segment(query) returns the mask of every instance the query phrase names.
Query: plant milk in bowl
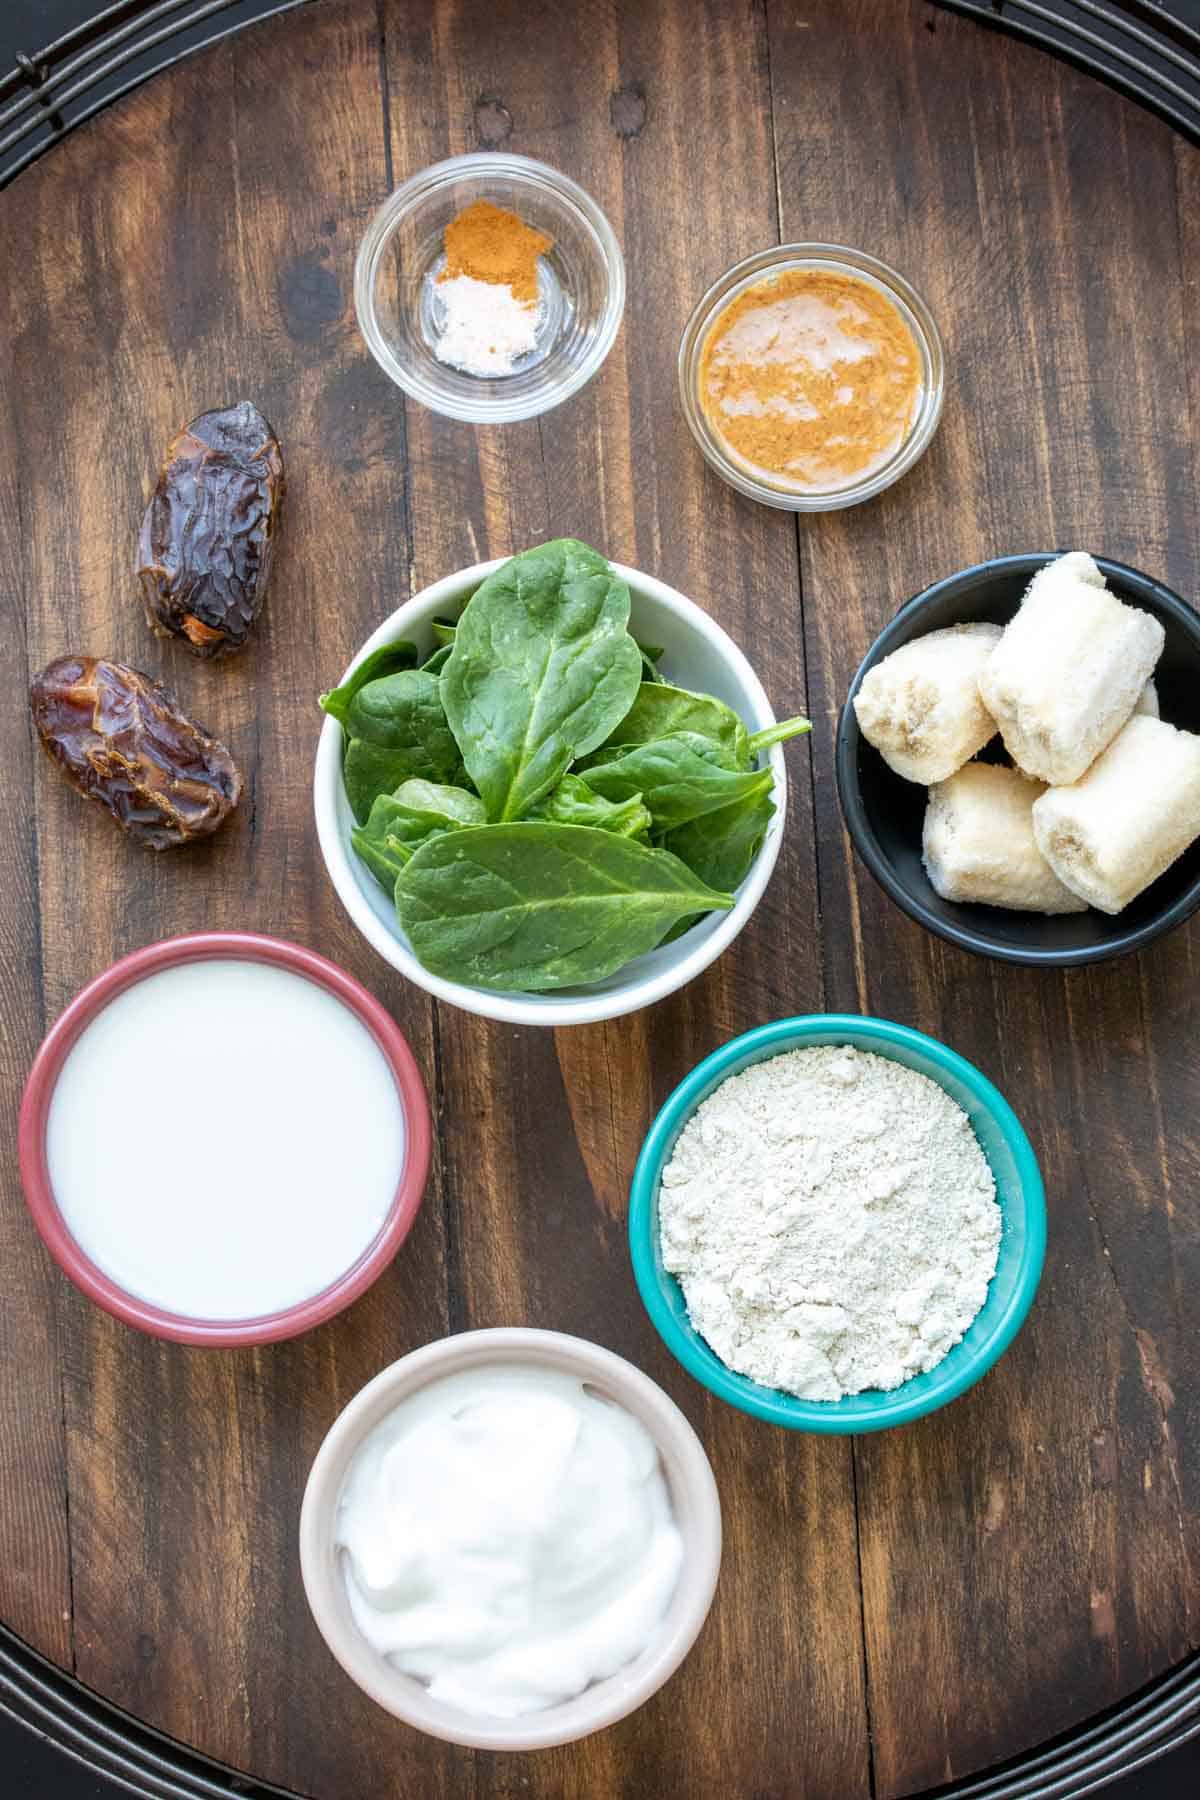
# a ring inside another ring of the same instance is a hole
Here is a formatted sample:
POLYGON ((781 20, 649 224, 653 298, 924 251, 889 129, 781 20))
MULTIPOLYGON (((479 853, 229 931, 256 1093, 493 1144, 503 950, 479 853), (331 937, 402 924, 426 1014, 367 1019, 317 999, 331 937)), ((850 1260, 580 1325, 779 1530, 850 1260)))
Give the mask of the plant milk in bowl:
MULTIPOLYGON (((399 1201, 422 1175, 420 1130, 415 1135, 388 1039, 346 995, 285 958, 219 954, 220 934, 213 934, 215 953, 196 960, 171 959, 172 944, 159 946, 155 964, 97 1001, 85 990, 82 1017, 64 1016, 70 1042, 55 1046, 57 1068, 36 1067, 29 1087, 42 1129, 27 1133, 27 1187, 40 1226, 49 1207, 64 1244, 50 1244, 75 1279, 86 1273, 94 1296, 135 1323, 191 1322, 212 1328, 211 1342, 284 1335, 351 1298, 388 1239, 399 1201)), ((351 997, 357 985, 335 972, 351 997)))

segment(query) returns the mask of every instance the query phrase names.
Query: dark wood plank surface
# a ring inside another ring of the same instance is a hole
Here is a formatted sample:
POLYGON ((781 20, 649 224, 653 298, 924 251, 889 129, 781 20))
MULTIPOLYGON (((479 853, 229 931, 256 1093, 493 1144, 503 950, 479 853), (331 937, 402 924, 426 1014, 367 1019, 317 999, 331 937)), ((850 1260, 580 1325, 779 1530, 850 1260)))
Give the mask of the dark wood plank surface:
POLYGON ((918 279, 947 338, 951 387, 939 439, 913 475, 870 511, 828 516, 800 532, 811 641, 810 702, 831 728, 815 737, 830 1002, 906 1020, 952 1042, 1000 1083, 1035 1137, 1047 1181, 1052 1233, 1045 1286, 1020 1350, 960 1405, 905 1432, 864 1439, 856 1446, 868 1672, 879 1792, 904 1794, 1002 1756, 1011 1744, 1015 1694, 1029 1742, 1057 1730, 1065 1698, 1084 1715, 1138 1685, 1196 1641, 1195 1513, 1181 1510, 1179 1423, 1164 1405, 1173 1378, 1186 1391, 1198 1370, 1180 1334, 1197 1218, 1171 1217, 1171 1185, 1186 1181, 1193 1129, 1179 1111, 1165 1130, 1158 1094, 1193 1093, 1196 1068, 1188 1025, 1194 934, 1181 934, 1145 958, 1063 976, 988 967, 925 934, 893 908, 840 841, 831 777, 832 722, 856 662, 899 601, 950 570, 1006 550, 1085 545, 1159 573, 1189 597, 1197 592, 1195 490, 1179 233, 1172 134, 1074 72, 959 20, 856 2, 835 35, 774 18, 771 43, 784 238, 851 235, 918 279), (924 1604, 933 1567, 950 1577, 941 1605, 924 1604), (879 93, 848 131, 850 95, 879 93), (828 901, 834 880, 849 899, 840 921, 828 901), (829 91, 845 97, 831 114, 817 103, 829 91))
POLYGON ((322 0, 166 74, 68 141, 0 199, 0 358, 0 579, 9 613, 0 1019, 7 1134, 0 1226, 6 1285, 0 1317, 0 1618, 106 1695, 212 1755, 323 1800, 461 1796, 895 1796, 987 1765, 1116 1702, 1198 1643, 1200 1354, 1186 1320, 1200 1265, 1193 930, 1114 968, 1055 977, 995 969, 926 938, 852 864, 831 788, 832 726, 856 660, 898 603, 930 579, 994 551, 1083 543, 1196 591, 1200 349, 1195 343, 1198 153, 1083 75, 911 0, 859 0, 835 10, 674 0, 496 1, 322 0), (778 708, 810 707, 817 729, 791 765, 787 842, 768 895, 734 948, 689 989, 634 1019, 550 1035, 430 1006, 359 943, 326 883, 309 815, 316 692, 405 595, 454 568, 566 531, 667 579, 707 606, 747 649, 778 708), (628 1354, 680 1399, 712 1454, 726 1510, 726 1562, 712 1618, 685 1669, 642 1713, 583 1745, 524 1759, 459 1752, 413 1735, 362 1698, 323 1651, 301 1595, 293 1538, 306 1466, 338 1408, 385 1362, 446 1330, 518 1321, 576 1331, 628 1354), (627 1183, 646 1123, 677 1078, 722 1039, 763 1019, 822 1008, 877 1011, 943 1035, 997 1078, 1031 1128, 1049 1178, 1052 1254, 1033 1318, 998 1370, 942 1416, 853 1445, 777 1433, 715 1403, 667 1359, 638 1305, 623 1238, 627 1183), (43 1023, 114 956, 158 936, 201 926, 250 925, 318 946, 368 983, 407 1031, 435 1101, 440 1155, 417 1229, 389 1274, 348 1315, 295 1343, 237 1356, 181 1350, 139 1338, 87 1305, 46 1263, 24 1214, 10 1143, 19 1086, 43 1023), (403 403, 360 346, 350 296, 356 238, 391 183, 441 155, 500 143, 558 164, 597 196, 624 242, 631 280, 625 327, 602 375, 571 404, 533 424, 479 432, 403 403), (950 399, 934 450, 899 488, 868 509, 796 522, 738 499, 701 463, 675 403, 674 350, 693 299, 731 261, 781 236, 851 241, 895 261, 926 291, 949 341, 950 399), (291 483, 281 556, 260 637, 240 661, 210 668, 147 636, 128 569, 147 483, 177 423, 244 390, 282 435, 291 483), (246 804, 221 840, 183 857, 139 857, 33 759, 19 695, 30 668, 71 647, 120 655, 172 680, 253 773, 246 804))
POLYGON ((4 1596, 0 1616, 44 1654, 69 1667, 72 1651, 70 1572, 66 1509, 67 1491, 60 1342, 55 1303, 61 1286, 20 1213, 14 1151, 18 1105, 25 1073, 46 1023, 42 979, 42 932, 37 888, 38 842, 31 802, 35 762, 22 696, 28 680, 28 618, 22 601, 24 530, 15 401, 13 286, 0 281, 0 590, 5 598, 5 625, 0 637, 0 668, 9 702, 0 715, 0 743, 7 776, 0 789, 0 828, 6 848, 0 929, 0 1105, 5 1156, 5 1201, 0 1207, 0 1266, 5 1272, 0 1329, 0 1577, 4 1596))

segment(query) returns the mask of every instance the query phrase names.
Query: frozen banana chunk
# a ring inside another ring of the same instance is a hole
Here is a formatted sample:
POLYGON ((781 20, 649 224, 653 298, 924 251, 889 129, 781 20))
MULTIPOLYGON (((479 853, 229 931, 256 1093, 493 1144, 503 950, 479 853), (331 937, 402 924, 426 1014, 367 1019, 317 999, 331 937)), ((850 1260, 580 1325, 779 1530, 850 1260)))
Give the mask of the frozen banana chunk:
POLYGON ((1082 778, 1071 785, 1047 790, 1033 805, 1033 829, 1038 846, 1060 880, 1092 906, 1110 915, 1118 913, 1167 869, 1200 834, 1200 738, 1150 716, 1135 715, 1082 778))
POLYGON ((1157 720, 1160 716, 1160 710, 1157 689, 1154 679, 1149 679, 1146 684, 1134 708, 1134 716, 1148 716, 1157 720))
POLYGON ((921 785, 939 782, 955 772, 994 736, 997 728, 979 696, 979 674, 1001 638, 1001 627, 980 622, 937 630, 901 646, 868 672, 853 703, 861 732, 897 774, 921 785))
POLYGON ((1051 914, 1085 912, 1087 904, 1059 881, 1035 843, 1032 821, 1033 803, 1046 791, 1043 785, 1008 767, 972 762, 930 790, 923 831, 923 859, 932 886, 943 899, 1051 914))
POLYGON ((1018 612, 1006 629, 980 676, 981 697, 998 724, 1008 753, 1023 771, 1056 786, 1076 781, 1130 718, 1164 645, 1164 628, 1151 615, 1125 604, 1104 587, 1101 572, 1085 553, 1071 553, 1044 567, 1034 578, 1018 612))
POLYGON ((1032 578, 1027 596, 1054 571, 1053 581, 1057 582, 1068 576, 1073 580, 1078 580, 1102 590, 1106 589, 1105 577, 1090 554, 1079 551, 1066 553, 1048 564, 1032 578))

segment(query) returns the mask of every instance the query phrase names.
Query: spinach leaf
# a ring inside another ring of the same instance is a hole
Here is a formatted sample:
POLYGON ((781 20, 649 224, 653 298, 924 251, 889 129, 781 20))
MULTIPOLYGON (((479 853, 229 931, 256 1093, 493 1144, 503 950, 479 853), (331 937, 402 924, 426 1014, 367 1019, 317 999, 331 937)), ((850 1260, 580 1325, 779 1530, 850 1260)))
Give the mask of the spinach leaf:
POLYGON ((634 702, 641 677, 641 654, 626 629, 630 608, 629 591, 597 552, 574 540, 564 538, 520 554, 487 578, 469 601, 458 623, 453 650, 441 677, 445 710, 466 766, 492 821, 518 819, 562 778, 573 760, 602 744, 634 702))
POLYGON ((360 859, 372 875, 387 892, 394 896, 395 882, 406 858, 394 854, 385 840, 377 840, 371 836, 368 827, 355 825, 351 834, 352 845, 360 859))
POLYGON ((530 817, 562 824, 586 825, 643 841, 647 837, 652 823, 651 815, 638 794, 622 802, 612 802, 595 793, 581 777, 569 774, 531 809, 530 817))
POLYGON ((344 779, 348 799, 359 823, 364 823, 377 795, 393 793, 401 783, 413 777, 458 786, 464 768, 443 710, 439 678, 424 669, 407 669, 365 684, 350 700, 344 727, 350 735, 344 761, 344 779))
POLYGON ((699 816, 664 834, 662 845, 680 858, 703 882, 734 893, 749 872, 775 810, 770 788, 764 788, 715 810, 699 816))
POLYGON ((790 719, 775 724, 751 735, 748 741, 750 754, 754 756, 777 743, 781 743, 795 736, 811 732, 812 726, 809 720, 800 716, 795 716, 790 719))
POLYGON ((374 800, 380 796, 390 796, 401 783, 414 774, 413 757, 409 751, 384 749, 357 739, 349 739, 343 761, 343 779, 347 798, 358 825, 366 824, 374 800))
POLYGON ((430 737, 439 740, 442 748, 437 754, 444 760, 443 752, 458 760, 456 750, 446 750, 454 742, 443 711, 438 677, 425 669, 410 668, 378 678, 363 685, 352 698, 347 708, 344 724, 349 736, 386 748, 394 748, 430 737))
POLYGON ((418 778, 406 780, 395 792, 394 800, 413 811, 442 817, 450 824, 461 826, 474 826, 486 823, 486 816, 482 801, 475 795, 462 787, 436 783, 418 778))
POLYGON ((582 771, 589 786, 603 797, 617 802, 639 794, 652 815, 656 832, 663 832, 758 792, 770 792, 775 781, 771 771, 739 768, 733 754, 699 733, 683 731, 643 744, 605 748, 587 761, 582 771))
POLYGON ((753 766, 761 751, 811 728, 799 717, 750 735, 736 712, 716 698, 667 684, 658 665, 664 651, 632 639, 628 590, 598 551, 566 538, 530 550, 504 564, 467 599, 461 618, 432 620, 433 647, 422 665, 414 645, 402 641, 375 652, 320 704, 344 726, 344 784, 356 821, 353 846, 376 878, 393 893, 400 923, 425 967, 458 983, 536 992, 602 980, 645 951, 684 932, 713 908, 727 908, 754 861, 774 813, 772 772, 753 766))
POLYGON ((352 831, 352 844, 371 872, 392 892, 397 875, 419 845, 431 838, 484 823, 484 811, 481 800, 464 790, 412 778, 401 785, 394 794, 379 794, 373 801, 367 821, 352 831))
POLYGON ((543 991, 602 980, 657 944, 679 917, 732 905, 731 896, 708 889, 675 856, 590 827, 529 821, 489 825, 428 840, 412 856, 395 882, 398 919, 421 963, 435 975, 489 989, 543 991))
POLYGON ((366 823, 352 828, 351 839, 353 847, 372 874, 390 893, 394 893, 396 877, 412 853, 412 847, 391 831, 396 804, 390 795, 379 795, 372 805, 366 823))
POLYGON ((416 646, 407 640, 399 640, 395 643, 379 647, 337 688, 319 696, 319 704, 324 711, 344 725, 350 704, 361 687, 380 677, 392 674, 399 670, 414 667, 418 659, 416 646))
POLYGON ((445 760, 431 756, 423 744, 416 742, 392 749, 378 746, 361 739, 350 739, 343 762, 343 778, 348 801, 359 824, 365 821, 376 796, 393 794, 402 783, 414 778, 459 786, 464 773, 461 762, 447 768, 445 760))
POLYGON ((636 639, 642 660, 642 682, 656 684, 664 681, 664 677, 656 666, 665 653, 662 647, 649 646, 636 639))
POLYGON ((643 681, 631 708, 607 740, 607 744, 640 744, 685 731, 709 738, 731 753, 737 765, 744 768, 750 765, 749 741, 743 722, 733 710, 715 698, 681 689, 662 682, 650 683, 643 681))
MULTIPOLYGON (((424 662, 423 667, 440 670, 453 646, 457 626, 455 622, 436 617, 432 622, 432 630, 436 648, 424 662)), ((642 681, 649 683, 661 683, 665 679, 656 666, 665 653, 663 647, 647 645, 635 639, 642 658, 642 681)))

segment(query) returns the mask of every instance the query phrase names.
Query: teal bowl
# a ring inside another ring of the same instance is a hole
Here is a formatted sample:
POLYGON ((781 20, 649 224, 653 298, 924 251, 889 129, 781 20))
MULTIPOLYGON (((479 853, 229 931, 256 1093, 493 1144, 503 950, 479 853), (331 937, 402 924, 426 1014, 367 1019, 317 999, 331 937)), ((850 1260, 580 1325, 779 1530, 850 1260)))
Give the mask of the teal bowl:
POLYGON ((956 1052, 918 1031, 888 1021, 851 1015, 816 1015, 782 1020, 753 1029, 719 1048, 696 1067, 673 1092, 657 1116, 644 1143, 633 1178, 629 1223, 633 1268, 639 1291, 652 1321, 669 1350, 692 1376, 729 1404, 781 1427, 824 1434, 848 1434, 879 1430, 910 1422, 947 1404, 971 1387, 1001 1356, 1025 1319, 1042 1273, 1046 1235, 1044 1188, 1034 1151, 1012 1108, 992 1083, 956 1052), (850 1046, 890 1058, 938 1083, 967 1114, 993 1173, 1003 1220, 997 1268, 984 1305, 964 1336, 936 1368, 889 1392, 869 1390, 835 1401, 808 1401, 763 1385, 728 1368, 690 1323, 681 1287, 663 1265, 658 1218, 661 1173, 684 1126, 699 1105, 725 1080, 753 1064, 792 1049, 830 1044, 850 1046))

